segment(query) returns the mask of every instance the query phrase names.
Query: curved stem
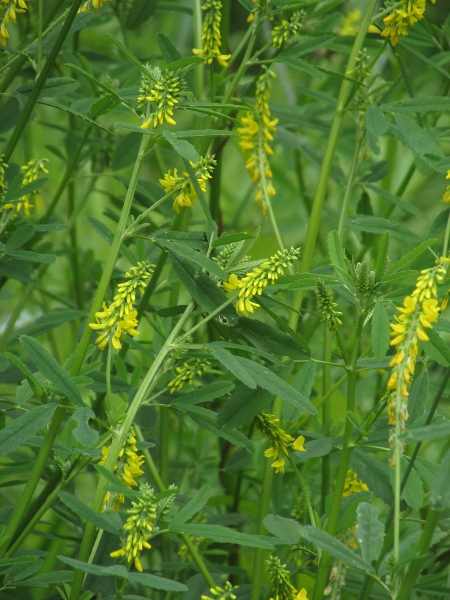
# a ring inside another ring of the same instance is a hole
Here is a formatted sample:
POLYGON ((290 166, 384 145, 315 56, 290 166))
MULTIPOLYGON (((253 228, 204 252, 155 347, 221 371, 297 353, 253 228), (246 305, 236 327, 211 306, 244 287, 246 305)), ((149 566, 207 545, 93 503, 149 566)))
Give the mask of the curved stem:
MULTIPOLYGON (((176 325, 167 338, 151 366, 132 400, 122 424, 113 438, 104 467, 112 472, 116 463, 118 456, 141 405, 156 384, 160 369, 171 350, 172 345, 194 309, 194 302, 191 301, 176 325)), ((79 560, 86 562, 90 555, 96 527, 91 523, 87 523, 80 547, 79 560)), ((101 510, 105 493, 105 478, 100 477, 91 508, 98 514, 101 510)), ((85 574, 81 570, 76 570, 69 600, 78 600, 81 594, 85 574)))
POLYGON ((315 515, 310 496, 309 492, 303 479, 291 455, 292 454, 288 454, 288 459, 293 469, 296 478, 299 483, 300 487, 305 499, 312 527, 316 527, 317 526, 316 522, 315 515))

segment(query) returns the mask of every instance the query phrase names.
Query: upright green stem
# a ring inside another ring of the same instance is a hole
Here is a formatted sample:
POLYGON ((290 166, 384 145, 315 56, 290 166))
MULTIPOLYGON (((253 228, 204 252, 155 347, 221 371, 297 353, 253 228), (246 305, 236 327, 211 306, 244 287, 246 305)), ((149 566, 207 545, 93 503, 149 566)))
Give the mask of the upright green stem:
POLYGON ((13 132, 4 152, 4 162, 8 163, 30 117, 40 93, 58 55, 66 37, 75 18, 83 0, 74 0, 71 6, 53 47, 34 85, 13 132))
POLYGON ((354 155, 352 161, 349 173, 340 215, 338 227, 338 234, 342 242, 343 236, 344 223, 347 216, 347 211, 350 198, 353 187, 356 170, 358 164, 360 151, 361 151, 361 139, 360 132, 358 129, 357 134, 357 141, 355 145, 354 155))
MULTIPOLYGON (((264 534, 265 530, 263 521, 269 512, 271 499, 274 470, 271 466, 269 461, 265 460, 264 465, 262 483, 262 490, 259 505, 256 534, 264 534)), ((261 591, 264 574, 264 565, 267 551, 257 548, 254 553, 254 557, 252 571, 252 581, 251 596, 250 600, 260 600, 262 596, 261 591)), ((277 396, 274 401, 272 412, 276 418, 280 418, 282 409, 282 400, 277 396)))
MULTIPOLYGON (((321 503, 321 514, 325 513, 325 502, 330 490, 330 455, 326 454, 322 459, 321 503)), ((328 429, 331 412, 331 397, 328 395, 325 400, 322 407, 322 424, 324 434, 328 434, 328 429)), ((331 366, 328 364, 324 364, 323 369, 322 394, 325 396, 331 387, 331 366)), ((324 361, 329 362, 331 361, 331 333, 327 326, 324 341, 324 361)))
POLYGON ((119 221, 98 288, 94 297, 86 324, 75 354, 71 371, 72 376, 77 375, 81 368, 89 343, 92 331, 89 327, 89 323, 95 322, 95 315, 100 309, 108 287, 119 252, 126 226, 143 162, 151 142, 145 134, 142 139, 138 155, 133 170, 119 221))
MULTIPOLYGON (((321 221, 323 206, 328 186, 328 182, 337 144, 340 134, 348 97, 354 84, 349 79, 343 79, 338 97, 337 104, 320 172, 318 178, 318 182, 313 202, 310 221, 308 227, 301 266, 301 272, 305 273, 309 271, 315 249, 316 241, 321 221)), ((359 51, 363 48, 364 41, 377 0, 370 0, 366 9, 347 64, 346 73, 354 70, 359 51)), ((302 292, 297 292, 294 297, 294 308, 299 311, 302 301, 302 292)), ((299 317, 297 313, 293 311, 290 326, 296 329, 299 317)))
MULTIPOLYGON (((335 535, 338 522, 345 482, 350 460, 352 445, 353 424, 351 420, 346 418, 342 452, 333 494, 333 498, 328 523, 325 530, 332 536, 335 535)), ((350 411, 354 412, 356 392, 357 361, 359 357, 361 336, 363 327, 364 318, 362 314, 358 315, 355 337, 350 362, 347 368, 348 372, 348 381, 346 415, 350 411)), ((314 591, 313 600, 323 600, 324 590, 327 582, 330 557, 329 553, 323 552, 319 564, 317 576, 314 591)))
POLYGON ((38 77, 41 70, 42 60, 42 42, 43 20, 43 0, 38 0, 38 22, 37 53, 37 71, 36 73, 38 77))
MULTIPOLYGON (((122 447, 135 418, 137 412, 143 402, 156 384, 160 369, 171 350, 172 345, 192 312, 195 303, 191 301, 176 325, 165 341, 160 351, 153 362, 131 402, 124 420, 112 441, 105 464, 105 468, 112 472, 122 447)), ((96 527, 91 523, 87 523, 80 547, 79 560, 87 561, 90 555, 96 527)), ((69 600, 78 600, 81 594, 85 574, 81 571, 76 570, 69 600)), ((101 477, 98 483, 91 509, 100 513, 105 493, 105 480, 101 477)))

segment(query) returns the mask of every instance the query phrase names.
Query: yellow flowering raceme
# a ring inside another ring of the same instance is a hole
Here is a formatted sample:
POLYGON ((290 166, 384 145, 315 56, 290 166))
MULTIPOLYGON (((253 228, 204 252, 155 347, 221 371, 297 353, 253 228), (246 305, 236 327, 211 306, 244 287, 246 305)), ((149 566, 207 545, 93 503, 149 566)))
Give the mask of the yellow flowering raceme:
MULTIPOLYGON (((408 35, 408 28, 414 26, 415 23, 422 19, 426 8, 426 0, 401 0, 399 5, 394 5, 396 6, 388 16, 383 19, 386 28, 380 33, 384 37, 389 37, 391 42, 394 46, 398 43, 400 36, 404 36, 408 35)), ((437 0, 430 0, 434 4, 437 0)))
POLYGON ((96 323, 90 323, 89 326, 98 332, 96 343, 102 351, 110 342, 115 351, 121 349, 121 339, 127 334, 134 336, 138 334, 137 327, 138 323, 137 318, 137 311, 132 308, 136 298, 136 291, 143 292, 147 284, 147 280, 153 271, 153 266, 147 261, 143 261, 132 267, 126 274, 126 281, 118 285, 118 291, 112 303, 108 306, 104 302, 103 310, 96 313, 96 323))
POLYGON ((128 532, 121 548, 110 553, 111 558, 125 557, 128 564, 134 562, 135 568, 140 572, 144 571, 139 557, 143 549, 151 549, 151 544, 147 541, 153 530, 157 516, 157 503, 153 488, 146 484, 140 484, 140 496, 137 502, 132 502, 132 508, 127 511, 128 517, 123 529, 128 532))
MULTIPOLYGON (((117 463, 114 467, 114 472, 125 486, 130 489, 138 484, 135 479, 145 473, 140 469, 144 461, 143 456, 138 454, 134 430, 131 429, 123 446, 120 451, 117 463)), ((120 503, 124 503, 125 499, 124 494, 115 494, 112 498, 110 493, 107 491, 104 501, 104 509, 107 509, 110 500, 115 511, 119 511, 120 503)), ((102 449, 102 458, 99 462, 99 465, 104 466, 110 451, 110 446, 104 446, 102 449)))
MULTIPOLYGON (((40 159, 32 159, 25 165, 20 168, 24 174, 22 186, 27 185, 35 181, 41 176, 49 173, 45 166, 48 161, 49 160, 45 158, 40 159)), ((30 215, 30 210, 33 206, 30 199, 39 200, 40 197, 37 190, 35 190, 22 196, 16 201, 5 204, 0 207, 0 211, 4 210, 15 209, 17 214, 23 210, 24 216, 29 217, 30 215)), ((0 183, 0 194, 2 186, 0 183)))
POLYGON ((280 250, 269 259, 240 279, 235 274, 231 274, 228 281, 223 284, 224 289, 229 292, 235 290, 239 290, 235 311, 247 317, 260 305, 251 300, 257 295, 261 295, 264 288, 269 284, 275 283, 279 276, 284 274, 287 268, 291 267, 294 261, 300 257, 300 249, 296 249, 292 247, 290 249, 280 250))
POLYGON ((171 393, 181 390, 185 385, 194 383, 193 382, 204 375, 205 370, 210 364, 209 360, 201 359, 196 359, 195 363, 192 365, 186 362, 181 366, 175 368, 176 374, 175 378, 168 383, 171 393))
POLYGON ((281 48, 286 43, 295 37, 300 32, 306 17, 306 13, 302 10, 293 13, 289 19, 283 19, 279 25, 275 26, 271 33, 272 41, 272 46, 276 48, 281 48))
MULTIPOLYGON (((396 352, 390 362, 392 369, 387 385, 389 396, 388 414, 390 425, 395 425, 398 419, 400 429, 404 429, 404 423, 408 417, 407 402, 409 394, 409 389, 415 369, 415 365, 419 350, 418 342, 429 340, 426 330, 432 327, 437 320, 441 309, 438 304, 437 293, 437 284, 443 281, 450 259, 442 257, 434 267, 422 270, 412 294, 404 299, 403 306, 399 308, 400 316, 395 315, 395 322, 391 324, 391 345, 395 347, 396 352)), ((395 442, 395 437, 392 433, 389 440, 392 447, 395 442)))
POLYGON ((269 196, 275 195, 275 189, 272 183, 273 176, 267 156, 274 154, 269 142, 272 142, 278 119, 272 119, 268 103, 270 98, 271 80, 275 75, 271 70, 265 70, 258 79, 256 85, 256 103, 253 112, 247 112, 241 119, 241 126, 237 130, 241 137, 239 144, 242 150, 250 153, 246 163, 246 168, 250 173, 252 179, 257 185, 256 201, 260 203, 264 214, 266 213, 269 196))
POLYGON ((158 125, 162 125, 165 121, 171 125, 175 125, 176 123, 173 117, 175 107, 183 96, 189 95, 184 83, 179 72, 166 70, 163 72, 158 68, 151 69, 147 67, 151 76, 143 74, 138 98, 138 108, 145 108, 148 115, 140 127, 145 130, 153 126, 155 129, 158 125))
MULTIPOLYGON (((170 169, 159 181, 164 188, 165 194, 174 192, 174 198, 173 209, 178 213, 181 207, 192 207, 192 201, 198 198, 195 189, 187 172, 182 172, 180 176, 175 168, 172 175, 170 169)), ((190 163, 195 173, 195 176, 202 192, 206 192, 206 182, 211 179, 214 168, 217 163, 212 157, 208 156, 195 163, 190 163)))
POLYGON ((201 596, 201 600, 235 600, 236 598, 234 591, 238 589, 238 586, 233 586, 228 580, 223 587, 217 586, 210 588, 210 592, 212 596, 212 599, 210 596, 204 595, 201 596))
POLYGON ((221 53, 221 31, 220 33, 222 1, 218 0, 207 0, 201 9, 205 11, 205 15, 203 20, 201 37, 202 45, 202 49, 193 49, 193 53, 207 59, 206 64, 211 64, 214 57, 222 67, 228 67, 227 61, 231 58, 231 54, 225 55, 221 53))
POLYGON ((368 491, 367 485, 361 480, 353 469, 349 469, 347 472, 344 488, 343 495, 345 497, 355 493, 358 493, 362 491, 368 491))
POLYGON ((103 7, 104 2, 109 2, 112 0, 87 0, 87 1, 83 3, 78 12, 80 13, 85 12, 89 12, 91 8, 98 9, 103 7))
POLYGON ((16 23, 17 14, 25 13, 28 8, 26 3, 31 1, 29 0, 2 0, 0 4, 0 46, 7 46, 7 39, 9 38, 8 25, 12 22, 16 23))
POLYGON ((276 473, 284 473, 284 459, 283 454, 288 456, 288 445, 295 451, 300 452, 306 451, 304 444, 305 440, 303 436, 300 436, 295 439, 284 431, 278 424, 280 420, 273 415, 263 412, 254 417, 253 421, 256 427, 260 430, 262 434, 269 438, 272 446, 263 453, 268 458, 274 459, 271 465, 274 468, 276 473))

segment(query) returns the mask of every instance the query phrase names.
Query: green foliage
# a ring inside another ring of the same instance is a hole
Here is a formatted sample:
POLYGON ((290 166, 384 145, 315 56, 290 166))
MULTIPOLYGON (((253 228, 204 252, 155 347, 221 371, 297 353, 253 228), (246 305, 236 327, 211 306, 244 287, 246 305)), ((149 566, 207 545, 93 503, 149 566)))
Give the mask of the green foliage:
POLYGON ((0 596, 10 599, 119 600, 146 598, 273 598, 282 593, 300 600, 441 597, 445 592, 450 473, 445 441, 450 433, 448 382, 450 375, 449 265, 450 193, 448 66, 450 20, 439 2, 297 2, 289 0, 226 1, 87 0, 40 2, 0 2, 0 245, 0 436, 2 508, 0 512, 0 596))

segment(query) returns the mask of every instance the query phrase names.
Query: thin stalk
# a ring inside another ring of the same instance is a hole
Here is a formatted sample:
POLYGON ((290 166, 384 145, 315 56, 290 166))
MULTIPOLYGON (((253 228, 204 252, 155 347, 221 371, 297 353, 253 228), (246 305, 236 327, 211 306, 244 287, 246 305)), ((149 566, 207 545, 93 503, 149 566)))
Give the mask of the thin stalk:
MULTIPOLYGON (((113 438, 104 467, 112 472, 117 461, 118 456, 141 405, 156 384, 160 369, 171 350, 173 344, 194 309, 194 302, 191 301, 176 325, 167 338, 158 354, 149 369, 131 402, 122 424, 113 438)), ((89 558, 96 529, 92 523, 87 523, 80 547, 79 560, 85 561, 89 558)), ((105 491, 105 478, 100 477, 91 508, 97 513, 101 512, 105 491)), ((69 600, 78 600, 81 594, 84 578, 84 573, 76 569, 69 600)))
MULTIPOLYGON (((264 533, 265 529, 263 523, 264 518, 266 517, 269 511, 272 492, 272 486, 274 471, 270 464, 270 460, 265 460, 264 464, 262 482, 262 489, 260 499, 257 521, 257 528, 256 533, 260 535, 264 533)), ((267 552, 262 549, 258 548, 255 550, 252 571, 252 580, 251 596, 250 600, 260 600, 262 595, 261 590, 263 582, 265 557, 267 552)), ((273 408, 272 412, 276 418, 281 418, 282 402, 280 398, 276 397, 273 404, 273 408)))
POLYGON ((37 48, 36 75, 39 76, 41 70, 42 64, 42 42, 43 20, 43 0, 38 0, 38 15, 37 48))
POLYGON ((112 344, 110 340, 107 349, 106 374, 106 412, 110 425, 113 426, 112 400, 111 387, 111 372, 112 350, 112 344))
MULTIPOLYGON (((346 418, 342 452, 335 485, 329 519, 326 529, 327 533, 334 537, 338 522, 345 482, 349 465, 352 447, 353 424, 351 420, 346 418)), ((357 320, 356 331, 350 363, 348 367, 348 381, 346 415, 349 411, 354 411, 355 406, 356 390, 357 361, 359 357, 361 338, 364 320, 363 315, 359 314, 357 320)), ((314 591, 313 600, 322 600, 327 580, 330 557, 329 553, 323 552, 319 564, 317 576, 314 591)))
MULTIPOLYGON (((382 550, 375 566, 376 571, 377 570, 389 549, 392 543, 392 529, 394 513, 392 505, 386 520, 385 527, 386 535, 382 550)), ((425 422, 425 427, 431 423, 440 401, 447 387, 448 382, 450 378, 450 368, 448 368, 442 381, 439 389, 435 397, 425 422)), ((417 442, 411 455, 401 483, 401 491, 403 492, 423 442, 417 442)), ((358 600, 369 600, 374 581, 367 576, 365 577, 358 600)))
MULTIPOLYGON (((301 266, 301 272, 305 273, 309 271, 315 250, 316 242, 322 216, 322 211, 328 186, 329 175, 331 170, 338 140, 340 135, 348 98, 354 83, 347 79, 343 79, 338 97, 336 110, 334 116, 319 176, 311 213, 311 218, 309 222, 301 266)), ((345 72, 350 72, 355 68, 358 55, 363 46, 364 41, 377 0, 369 0, 368 5, 363 15, 363 19, 350 54, 345 72)), ((301 291, 295 293, 293 305, 296 310, 300 309, 303 295, 301 291)), ((293 329, 297 329, 299 317, 297 313, 293 311, 290 324, 293 329)))
POLYGON ((310 495, 303 478, 300 473, 291 455, 292 454, 288 454, 288 459, 294 472, 294 474, 300 486, 300 488, 304 496, 306 503, 308 512, 312 526, 315 527, 317 526, 316 522, 315 515, 311 500, 310 495))
POLYGON ((450 230, 450 212, 449 215, 447 222, 443 246, 442 256, 447 257, 448 251, 448 246, 450 230))
POLYGON ((15 148, 31 115, 33 109, 46 80, 65 40, 69 32, 71 26, 77 14, 83 0, 74 0, 69 10, 65 20, 49 55, 35 83, 7 145, 4 152, 4 162, 9 162, 15 148))
POLYGON ((76 350, 71 370, 71 376, 79 374, 88 346, 91 335, 91 330, 88 324, 95 321, 95 315, 100 309, 113 272, 114 267, 118 257, 126 225, 130 211, 143 162, 151 142, 144 134, 133 170, 119 221, 103 272, 94 298, 91 307, 84 330, 76 350))
MULTIPOLYGON (((202 29, 202 19, 201 0, 194 0, 193 16, 194 18, 194 31, 195 47, 199 49, 202 47, 202 41, 201 37, 202 29)), ((194 70, 196 98, 201 101, 203 94, 204 72, 205 68, 203 64, 201 64, 194 70)))
MULTIPOLYGON (((330 490, 330 455, 326 454, 322 459, 321 499, 321 513, 325 514, 325 502, 330 490)), ((328 434, 328 428, 331 412, 331 396, 328 396, 322 406, 322 425, 324 434, 328 434)), ((322 392, 324 396, 331 387, 331 368, 327 363, 323 367, 323 371, 322 392)), ((331 333, 327 326, 324 339, 324 361, 331 361, 331 333)))
POLYGON ((353 188, 355 175, 357 167, 359 161, 359 157, 361 149, 361 138, 359 130, 357 130, 357 141, 355 145, 354 153, 348 177, 342 205, 340 215, 338 226, 338 235, 343 243, 343 237, 344 223, 347 215, 347 211, 350 198, 353 188))

